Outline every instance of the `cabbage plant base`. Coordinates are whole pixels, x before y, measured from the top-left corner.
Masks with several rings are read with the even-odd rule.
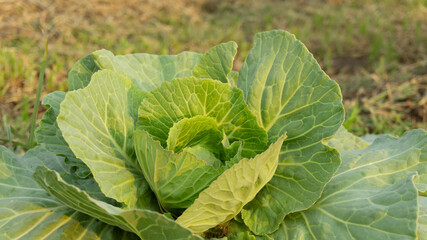
[[[69,73],[69,92],[52,92],[44,98],[42,104],[48,108],[36,131],[37,146],[20,158],[0,145],[0,239],[198,239],[220,237],[226,239],[426,239],[427,232],[427,133],[419,128],[405,133],[399,138],[383,134],[367,141],[346,131],[342,126],[344,114],[340,89],[321,69],[306,47],[291,34],[283,31],[270,31],[256,34],[253,47],[239,72],[231,70],[238,45],[233,42],[219,44],[203,54],[188,52],[172,55],[133,54],[117,56],[106,50],[99,50],[77,61]]]

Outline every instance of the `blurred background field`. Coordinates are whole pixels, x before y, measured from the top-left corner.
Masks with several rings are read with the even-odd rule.
[[[254,33],[274,29],[283,29],[292,33],[305,44],[328,74],[339,83],[342,89],[347,116],[345,126],[351,131],[359,135],[371,133],[387,133],[399,135],[412,128],[427,128],[427,0],[354,0],[328,0],[318,1],[302,0],[290,1],[268,0],[261,1],[251,0],[129,0],[116,1],[96,0],[0,0],[0,140],[7,139],[7,129],[11,130],[13,139],[19,142],[26,142],[29,134],[28,130],[36,94],[37,82],[43,55],[45,40],[49,42],[48,62],[42,96],[56,90],[67,91],[67,74],[74,62],[97,49],[106,48],[117,54],[140,52],[159,54],[175,54],[185,50],[203,52],[218,43],[234,40],[238,43],[239,49],[234,68],[239,69],[251,47]],[[44,111],[43,106],[39,112],[39,119]]]

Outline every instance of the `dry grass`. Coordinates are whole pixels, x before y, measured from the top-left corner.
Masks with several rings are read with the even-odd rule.
[[[22,0],[18,1],[14,0],[1,0],[2,15],[0,17],[0,37],[10,42],[18,37],[30,38],[36,41],[48,39],[54,42],[60,38],[66,44],[68,40],[74,41],[75,36],[73,32],[77,29],[89,32],[99,32],[98,24],[114,26],[128,22],[135,26],[142,25],[160,14],[171,15],[179,15],[179,17],[188,17],[192,20],[200,20],[200,16],[196,15],[204,1],[180,0],[182,1],[166,0],[161,1],[155,0],[129,0],[117,1],[95,0],[88,1],[72,0]],[[130,29],[123,28],[127,25],[124,25],[120,28],[116,28],[114,34],[117,35],[124,35],[128,33]]]
[[[279,28],[292,32],[306,45],[329,75],[338,81],[343,89],[348,115],[347,127],[359,134],[385,132],[398,134],[407,129],[419,127],[426,128],[427,36],[427,2],[423,0],[409,0],[405,1],[385,0],[381,1],[365,0],[356,1],[340,0],[316,1],[304,0],[288,1],[270,0],[266,1],[244,0],[126,0],[122,1],[90,0],[0,0],[0,139],[5,137],[4,126],[11,125],[15,138],[24,140],[27,135],[27,128],[32,109],[44,42],[49,41],[49,61],[46,71],[46,82],[43,95],[50,91],[67,89],[67,72],[76,60],[97,49],[107,48],[118,54],[145,52],[160,54],[173,54],[186,50],[202,52],[217,43],[233,40],[239,43],[239,51],[234,68],[239,69],[251,46],[252,37],[256,32]],[[357,117],[350,115],[357,112]]]

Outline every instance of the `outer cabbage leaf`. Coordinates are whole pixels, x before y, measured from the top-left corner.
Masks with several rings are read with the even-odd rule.
[[[124,231],[118,228],[111,226],[65,206],[52,197],[36,183],[32,177],[33,173],[32,168],[42,161],[51,167],[60,171],[66,171],[67,167],[63,165],[62,159],[55,156],[46,151],[41,151],[40,147],[30,150],[23,158],[19,158],[3,146],[0,147],[0,239],[7,239],[106,239],[136,239],[136,235]]]
[[[199,196],[194,202],[176,221],[178,223],[190,229],[194,232],[203,232],[209,229],[234,218],[241,210],[245,204],[252,200],[261,189],[272,177],[277,167],[280,148],[285,138],[286,137],[282,136],[264,152],[256,156],[252,159],[243,159],[221,174],[215,181],[210,184],[208,188],[201,192]]]
[[[68,75],[69,83],[69,91],[71,91],[79,89],[86,87],[89,83],[93,74],[99,70],[99,68],[96,64],[91,53],[75,63],[70,71]]]
[[[76,156],[84,162],[90,169],[102,192],[107,196],[125,204],[130,208],[137,207],[152,209],[157,209],[157,204],[147,183],[144,179],[135,156],[132,138],[134,127],[134,121],[130,113],[136,111],[137,105],[136,101],[128,100],[138,98],[132,97],[137,91],[131,81],[109,70],[102,70],[94,74],[91,81],[87,87],[67,94],[62,104],[57,121],[65,139]]]
[[[193,72],[194,76],[201,78],[208,78],[220,81],[224,83],[229,83],[228,76],[232,71],[234,58],[237,52],[237,43],[230,41],[232,42],[223,43],[216,46],[207,51],[201,58],[199,63],[194,67]]]
[[[277,229],[280,223],[287,214],[308,208],[318,199],[325,185],[330,179],[339,166],[340,162],[339,153],[335,150],[323,145],[322,141],[334,134],[342,123],[344,118],[344,110],[341,102],[342,98],[338,85],[325,74],[305,46],[292,35],[283,31],[270,31],[256,34],[255,43],[240,71],[237,86],[243,90],[246,102],[250,110],[257,118],[258,124],[267,131],[270,142],[275,140],[286,132],[287,138],[283,145],[277,170],[273,178],[251,203],[246,206],[242,212],[243,219],[252,231],[258,234],[263,234],[271,232]]]
[[[387,137],[392,138],[396,138],[396,136],[389,134],[369,134],[359,137],[370,145],[377,139]]]
[[[56,171],[61,174],[62,177],[67,180],[68,183],[76,186],[82,189],[90,194],[90,196],[99,200],[107,202],[113,204],[119,204],[112,199],[106,197],[101,191],[96,181],[92,177],[83,179],[76,177],[73,170],[65,162],[63,157],[57,156],[40,145],[28,151],[23,158],[25,162],[25,166],[33,173],[38,166],[44,166],[48,168]]]
[[[286,141],[297,140],[305,145],[315,143],[335,133],[343,119],[343,108],[341,102],[342,97],[337,83],[331,80],[321,69],[317,62],[302,43],[295,39],[295,35],[282,31],[271,31],[255,34],[255,43],[239,73],[238,87],[242,89],[245,95],[245,99],[250,109],[255,115],[260,126],[267,130],[270,140],[275,140],[286,130],[290,135]],[[324,134],[316,133],[320,130]]]
[[[52,195],[66,205],[74,209],[87,214],[111,225],[117,226],[127,231],[133,232],[138,235],[141,239],[202,239],[192,234],[189,230],[184,228],[177,224],[171,219],[159,213],[143,209],[137,209],[123,210],[103,202],[91,198],[88,194],[74,186],[67,184],[59,175],[59,174],[44,167],[38,167],[34,175],[37,182]]]
[[[360,150],[365,148],[369,146],[370,144],[361,138],[356,136],[353,134],[349,132],[342,126],[341,126],[333,137],[327,141],[327,144],[331,147],[335,148],[339,151],[352,150]]]
[[[226,238],[228,240],[275,240],[269,236],[265,235],[254,235],[249,229],[243,222],[243,219],[241,219],[241,215],[237,215],[234,219],[227,223],[226,224],[227,233]]]
[[[255,236],[249,232],[238,232],[240,233],[236,233],[229,236],[227,236],[227,240],[257,240],[256,236]],[[259,237],[258,239],[260,239]],[[268,239],[267,237],[266,239]]]
[[[252,157],[259,153],[264,151],[267,147],[267,137],[265,131],[257,125],[256,119],[245,104],[241,90],[233,88],[226,84],[208,79],[197,79],[193,77],[176,79],[171,82],[164,82],[162,86],[148,93],[143,100],[139,110],[139,119],[138,126],[151,134],[155,140],[159,140],[164,148],[169,135],[169,131],[175,123],[184,118],[189,118],[197,116],[204,116],[213,118],[216,122],[220,132],[224,132],[230,143],[237,141],[242,141],[242,156],[247,157]]]
[[[51,93],[50,93],[45,96],[42,101],[42,105],[43,105],[49,108],[52,108],[56,116],[59,115],[60,108],[60,104],[63,100],[65,98],[66,92],[56,91]]]
[[[142,90],[149,91],[159,86],[163,81],[170,81],[175,78],[180,78],[192,76],[194,67],[194,76],[211,78],[226,82],[231,79],[237,79],[236,72],[232,72],[233,60],[237,50],[237,45],[233,42],[220,44],[207,51],[204,55],[192,52],[184,52],[177,55],[158,55],[142,53],[122,55],[116,55],[105,49],[96,51],[84,57],[74,64],[68,76],[69,80],[69,91],[80,89],[86,87],[89,83],[93,74],[101,69],[109,69],[131,79]]]
[[[123,55],[118,55],[114,56],[111,52],[104,49],[91,53],[95,62],[100,69],[109,69],[118,73],[132,80],[135,85],[142,90],[146,91],[150,91],[160,86],[163,82],[170,81],[175,78],[186,77],[191,76],[193,68],[200,60],[201,54],[190,52],[183,52],[177,55],[155,55],[142,53]]]
[[[175,78],[180,78],[192,76],[211,78],[225,82],[229,82],[237,79],[237,72],[231,71],[234,58],[237,52],[237,44],[233,41],[215,46],[202,55],[202,54],[191,52],[183,52],[177,55],[158,55],[142,53],[122,55],[116,55],[105,49],[96,51],[84,57],[74,64],[68,76],[69,80],[69,91],[80,89],[86,87],[89,83],[93,74],[101,69],[108,69],[116,72],[132,80],[136,86],[143,90],[148,91],[152,90],[159,86],[163,81],[170,81]]]
[[[419,210],[418,221],[417,233],[418,239],[422,239],[423,236],[427,236],[427,192],[423,192],[425,193],[420,193],[418,199],[418,206]]]
[[[144,131],[136,131],[134,137],[134,141],[138,160],[144,174],[145,178],[156,195],[158,200],[165,209],[174,212],[180,212],[191,205],[200,192],[204,189],[224,171],[224,168],[216,169],[213,165],[208,165],[206,161],[199,159],[192,154],[185,151],[176,154],[163,148],[158,141],[154,141],[148,133]]]
[[[418,215],[419,207],[423,207],[423,202],[417,204],[418,189],[423,189],[423,185],[416,182],[426,182],[427,172],[427,133],[422,130],[415,130],[404,133],[400,139],[387,137],[379,138],[367,149],[342,152],[342,165],[337,173],[327,185],[320,199],[308,210],[286,216],[284,223],[279,231],[273,235],[273,239],[294,239],[298,238],[315,239],[414,239],[417,231],[417,218],[423,223],[423,210]],[[414,180],[414,173],[419,174]]]
[[[64,156],[67,164],[71,167],[71,171],[77,176],[81,178],[86,178],[91,175],[89,168],[80,160],[75,157],[74,153],[73,153],[64,139],[62,133],[57,124],[56,119],[59,114],[60,110],[60,104],[65,97],[66,93],[57,91],[47,95],[41,103],[49,108],[45,113],[42,118],[36,131],[36,138],[38,143],[48,150],[57,155]]]
[[[237,87],[238,77],[239,79],[239,72],[235,71],[231,71],[228,75],[227,78],[230,86],[235,87]]]

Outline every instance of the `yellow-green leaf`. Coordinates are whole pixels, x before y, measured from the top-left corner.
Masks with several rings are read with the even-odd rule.
[[[215,226],[231,219],[239,213],[245,204],[252,200],[262,188],[273,176],[278,164],[278,158],[283,141],[286,137],[282,136],[264,152],[256,156],[252,159],[243,159],[238,163],[234,165],[217,178],[208,188],[201,192],[199,196],[195,201],[177,220],[178,223],[188,228],[197,233],[203,232]]]
[[[134,122],[131,113],[136,112],[139,102],[134,99],[140,98],[135,95],[138,90],[129,79],[109,70],[102,70],[94,74],[91,81],[87,87],[68,93],[61,104],[60,113],[57,119],[58,125],[62,132],[64,138],[77,158],[83,161],[89,168],[103,193],[107,196],[125,204],[130,208],[137,207],[156,209],[157,205],[139,167],[135,156],[132,138],[134,127]]]

